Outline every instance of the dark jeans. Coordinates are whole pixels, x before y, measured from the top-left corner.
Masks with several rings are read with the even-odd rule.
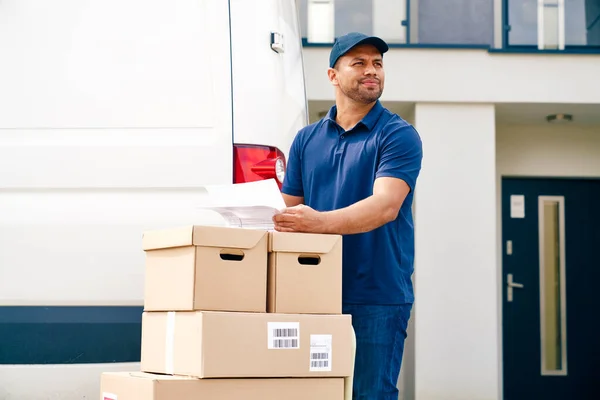
[[[398,394],[397,383],[401,367],[408,322],[410,315],[412,304],[389,306],[344,304],[343,313],[352,315],[352,322],[356,337],[356,356],[353,383],[353,400],[398,400]]]

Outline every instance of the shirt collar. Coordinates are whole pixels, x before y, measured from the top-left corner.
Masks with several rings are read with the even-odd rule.
[[[378,99],[372,108],[363,118],[360,122],[370,130],[372,130],[377,122],[382,113],[384,109],[379,100]],[[336,123],[335,118],[337,114],[337,106],[335,105],[330,108],[330,110],[324,118],[326,120],[333,121],[331,122]]]

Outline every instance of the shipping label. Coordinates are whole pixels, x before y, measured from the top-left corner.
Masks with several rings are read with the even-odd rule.
[[[300,349],[299,322],[268,322],[268,349]]]
[[[310,335],[310,366],[309,371],[313,372],[322,371],[332,371],[332,335]]]

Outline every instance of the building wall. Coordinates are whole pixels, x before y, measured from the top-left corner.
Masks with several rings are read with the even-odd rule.
[[[384,57],[386,76],[385,90],[381,100],[405,102],[483,102],[600,104],[600,80],[598,76],[600,61],[599,55],[570,54],[519,54],[491,53],[485,50],[427,49],[404,48],[390,50]],[[330,48],[304,48],[304,58],[308,100],[333,100],[333,89],[327,77],[328,60]]]
[[[497,130],[497,167],[499,175],[555,176],[568,177],[600,177],[600,125],[547,125],[498,125]]]
[[[416,103],[415,124],[423,139],[424,155],[423,166],[415,196],[415,243],[416,247],[415,268],[416,317],[415,332],[415,399],[499,399],[499,363],[497,311],[496,216],[495,110],[493,104],[438,104]]]

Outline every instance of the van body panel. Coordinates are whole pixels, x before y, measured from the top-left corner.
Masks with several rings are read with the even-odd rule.
[[[147,228],[191,222],[204,195],[203,185],[232,182],[232,151],[229,11],[227,2],[213,0],[172,2],[165,0],[122,2],[115,0],[56,0],[47,4],[33,1],[9,0],[0,4],[0,24],[12,34],[0,35],[0,47],[10,62],[0,64],[0,86],[9,88],[0,92],[0,106],[10,112],[0,114],[0,237],[1,241],[0,300],[3,304],[75,304],[79,305],[142,304],[143,260],[141,233]]]
[[[0,49],[3,61],[0,65],[0,181],[4,189],[112,188],[197,187],[207,183],[226,183],[232,180],[232,141],[230,49],[227,2],[210,0],[172,2],[165,0],[142,1],[56,0],[49,2],[29,0],[7,0],[0,3]]]

